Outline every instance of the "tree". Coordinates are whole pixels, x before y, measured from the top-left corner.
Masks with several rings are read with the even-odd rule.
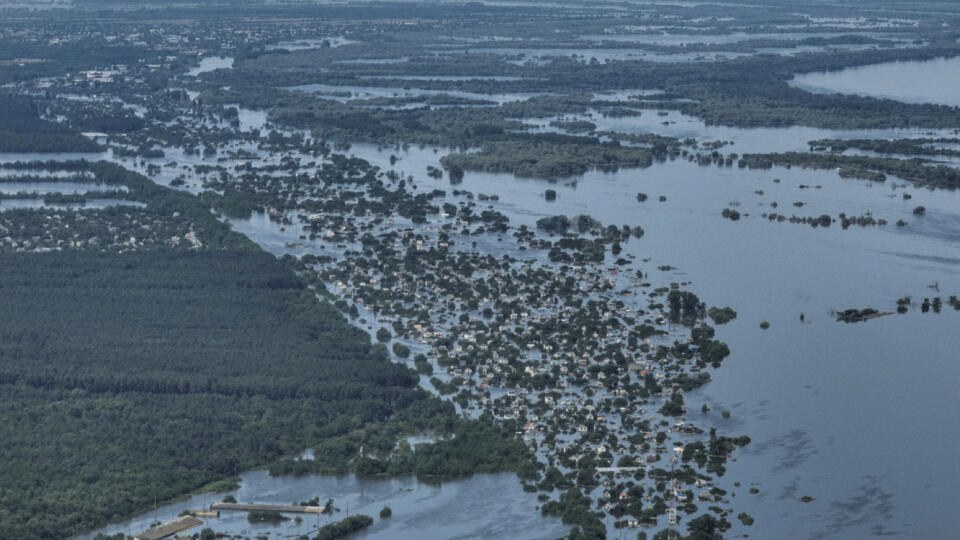
[[[447,167],[449,179],[451,183],[456,184],[462,182],[464,174],[464,170],[459,166],[455,164],[451,164]]]
[[[335,507],[333,498],[329,498],[327,502],[325,503],[321,514],[325,514],[331,517],[332,520],[332,515],[336,512],[340,512],[340,509]]]
[[[670,309],[670,318],[672,322],[691,321],[699,317],[702,313],[704,306],[696,295],[688,291],[673,290],[669,293],[667,298]]]
[[[691,540],[722,540],[722,534],[718,531],[720,524],[716,518],[708,514],[704,514],[699,517],[692,520],[687,523],[687,527],[689,534],[687,537]]]

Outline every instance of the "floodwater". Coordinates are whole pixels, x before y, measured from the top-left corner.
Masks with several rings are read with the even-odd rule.
[[[396,58],[362,58],[339,60],[334,61],[334,63],[351,64],[389,64],[402,63],[408,61],[408,57],[400,57]]]
[[[440,55],[485,54],[518,57],[512,62],[521,65],[528,62],[539,63],[546,63],[553,57],[569,57],[582,62],[598,62],[636,60],[671,63],[688,62],[717,61],[741,57],[750,54],[730,51],[714,52],[674,53],[659,53],[641,49],[611,48],[497,48],[478,47],[471,49],[438,49],[436,53]]]
[[[713,376],[712,383],[686,396],[692,410],[706,402],[713,411],[696,423],[718,427],[722,434],[749,434],[754,442],[736,455],[720,485],[737,495],[730,505],[758,518],[751,528],[736,523],[732,533],[748,533],[756,537],[859,537],[877,533],[945,537],[948,524],[914,516],[951,512],[953,487],[960,475],[949,463],[960,432],[960,423],[945,402],[960,381],[960,367],[953,360],[960,340],[954,331],[960,314],[947,306],[942,313],[922,313],[915,304],[907,315],[894,315],[858,324],[837,323],[830,311],[856,307],[895,311],[895,300],[909,294],[917,304],[922,298],[960,293],[960,193],[907,188],[896,178],[881,184],[839,178],[834,172],[777,168],[761,171],[703,165],[678,160],[612,173],[590,172],[575,182],[517,179],[507,174],[467,173],[459,189],[499,195],[501,201],[488,203],[510,217],[512,223],[533,226],[538,218],[556,214],[591,214],[608,224],[643,226],[646,236],[623,245],[625,252],[651,261],[642,267],[656,281],[692,281],[692,288],[708,305],[731,306],[740,314],[734,322],[718,328],[718,337],[730,344],[733,354]],[[356,143],[349,152],[384,168],[415,175],[418,189],[449,188],[445,181],[425,176],[426,165],[436,165],[447,150],[428,148],[396,149]],[[884,227],[813,228],[808,225],[771,222],[759,215],[774,211],[788,215],[869,215],[889,221]],[[297,242],[298,231],[255,216],[234,226],[274,253],[303,253],[282,243]],[[722,208],[736,207],[744,216],[736,223],[720,217]],[[557,190],[557,200],[549,203],[542,195],[546,187]],[[918,204],[928,208],[923,218],[912,214]],[[678,268],[664,275],[657,267],[669,264]],[[638,191],[650,195],[645,203],[635,201]],[[770,330],[759,329],[761,320],[771,322]],[[893,225],[899,218],[909,223],[902,229]],[[731,410],[730,419],[721,418],[721,410]],[[391,153],[401,159],[391,168]],[[940,293],[927,287],[936,282]]]
[[[616,118],[595,114],[591,116],[575,115],[565,115],[570,118],[588,120],[596,124],[598,131],[612,131],[635,134],[653,133],[682,139],[693,138],[700,142],[724,141],[732,143],[718,150],[724,154],[735,153],[741,154],[798,151],[808,151],[808,141],[833,138],[846,139],[883,138],[926,138],[957,137],[956,130],[908,129],[835,130],[798,126],[783,128],[743,128],[723,126],[708,126],[701,119],[672,110],[645,109],[640,116]],[[551,119],[527,120],[547,124]],[[644,107],[643,101],[637,101],[637,108]]]
[[[607,41],[630,43],[641,45],[671,46],[712,45],[721,50],[723,45],[737,44],[750,41],[761,40],[794,41],[798,44],[781,47],[760,47],[754,51],[759,54],[773,54],[790,56],[807,53],[837,50],[851,51],[875,49],[883,47],[896,48],[914,47],[918,45],[904,40],[904,35],[876,33],[866,34],[860,33],[855,35],[863,35],[888,41],[881,44],[835,43],[824,45],[800,45],[799,41],[810,38],[829,38],[844,35],[833,32],[795,32],[773,33],[753,33],[739,32],[720,34],[677,34],[658,32],[642,34],[631,33],[617,34],[595,34],[581,35],[579,39],[596,43]],[[657,61],[662,57],[668,60],[674,55],[656,55],[648,60]]]
[[[70,194],[80,194],[95,190],[117,190],[126,191],[126,186],[112,186],[104,184],[65,182],[0,182],[0,194],[34,193],[43,194],[53,193]]]
[[[358,42],[349,40],[341,36],[322,39],[306,39],[294,41],[281,42],[274,44],[266,45],[264,50],[277,50],[284,49],[290,51],[307,50],[323,48],[333,48]]]
[[[658,45],[681,46],[699,44],[726,44],[754,40],[781,40],[798,41],[804,39],[818,37],[831,37],[839,35],[835,33],[754,33],[738,32],[718,34],[701,34],[656,32],[658,33],[629,33],[591,34],[581,35],[578,39],[595,42],[611,41]]]
[[[187,73],[188,76],[197,76],[203,73],[219,69],[231,69],[233,66],[234,58],[230,57],[206,57],[200,60],[199,65],[191,69]]]
[[[907,313],[856,324],[837,323],[830,310],[871,307],[894,312],[896,299],[910,294],[915,302],[937,295],[946,297],[960,290],[960,193],[906,189],[914,198],[905,202],[893,179],[881,184],[841,179],[834,172],[776,168],[764,171],[703,167],[682,160],[609,174],[592,171],[574,183],[516,179],[504,174],[467,173],[459,189],[500,195],[496,208],[510,216],[513,223],[531,225],[546,215],[590,213],[607,224],[642,225],[646,235],[623,246],[626,253],[653,258],[643,269],[652,275],[661,274],[657,267],[668,264],[679,268],[665,277],[673,281],[693,281],[691,288],[709,305],[732,306],[740,314],[734,322],[718,328],[718,337],[730,344],[733,354],[713,376],[712,383],[686,396],[693,409],[706,402],[713,412],[704,420],[692,415],[695,422],[717,426],[722,433],[751,435],[753,442],[730,464],[725,489],[738,493],[731,505],[759,519],[751,528],[736,523],[734,530],[758,537],[858,537],[878,533],[948,537],[948,524],[915,516],[950,512],[959,472],[949,464],[960,434],[960,422],[944,402],[960,382],[960,367],[953,361],[960,339],[954,331],[960,314],[947,307],[941,314],[921,313],[917,304]],[[801,216],[870,214],[888,221],[885,227],[813,228],[809,225],[771,222],[758,216],[769,211]],[[412,174],[441,157],[429,149],[404,152],[389,149],[374,160],[386,168],[391,152],[401,158],[395,168]],[[721,218],[719,212],[732,204],[745,216],[735,223]],[[374,158],[375,147],[354,145],[354,153]],[[420,190],[443,184],[420,175]],[[557,190],[557,200],[549,203],[542,195],[546,187]],[[928,208],[923,218],[911,214],[917,204]],[[638,191],[650,195],[646,203],[635,201]],[[726,408],[733,414],[726,421],[718,413]],[[898,218],[909,222],[904,228],[894,226]],[[763,320],[771,322],[770,330],[759,329]],[[812,503],[799,502],[804,495],[816,498]],[[761,490],[756,496],[746,492],[750,486]],[[937,282],[940,293],[927,287]]]
[[[705,166],[678,160],[640,169],[588,173],[575,182],[517,179],[507,174],[467,173],[459,189],[499,195],[501,201],[488,203],[511,218],[511,223],[533,225],[541,216],[588,213],[608,224],[642,225],[646,236],[623,245],[626,253],[652,260],[643,268],[658,281],[693,281],[691,288],[709,305],[732,306],[740,314],[734,322],[718,328],[718,337],[730,344],[733,354],[713,376],[712,383],[686,396],[693,409],[706,402],[713,411],[697,423],[717,426],[723,434],[750,434],[754,442],[738,454],[721,486],[738,495],[731,505],[758,518],[753,528],[736,523],[732,533],[746,532],[756,537],[857,537],[880,533],[943,537],[949,533],[941,521],[915,519],[922,513],[949,513],[953,487],[960,475],[949,463],[960,432],[960,423],[943,403],[960,381],[960,367],[952,359],[960,341],[953,330],[960,314],[945,306],[943,314],[922,313],[915,304],[907,315],[894,315],[858,324],[837,323],[830,311],[869,307],[893,311],[896,299],[909,295],[918,303],[922,298],[960,293],[960,193],[903,188],[904,182],[893,178],[882,184],[842,179],[832,172],[777,168],[762,171]],[[414,175],[418,189],[450,188],[445,179],[431,179],[423,173],[448,151],[430,148],[396,149],[356,143],[349,152],[384,168]],[[236,222],[234,227],[276,254],[317,250],[315,241],[293,250],[283,242],[299,242],[297,226],[282,228],[260,215]],[[889,222],[884,227],[813,228],[808,225],[771,222],[759,215],[770,212],[801,216],[869,214]],[[758,130],[785,148],[806,144],[807,137],[839,133],[784,130]],[[736,208],[744,215],[737,223],[720,218],[722,208]],[[546,187],[557,190],[558,200],[549,203],[542,195]],[[923,218],[911,213],[918,204],[928,208]],[[678,269],[663,275],[656,267],[667,264]],[[638,191],[650,195],[646,203],[635,201]],[[769,331],[758,328],[761,320],[772,323]],[[901,218],[909,224],[901,229],[893,224]],[[732,412],[730,419],[721,418],[722,409]],[[401,159],[391,168],[391,153]],[[713,139],[709,130],[698,138]]]
[[[839,178],[834,172],[776,168],[762,171],[700,165],[679,160],[611,173],[591,172],[580,178],[553,183],[498,174],[468,172],[458,189],[500,195],[492,205],[517,224],[533,225],[541,216],[590,213],[606,224],[642,226],[647,234],[623,245],[625,253],[650,260],[643,268],[654,282],[686,281],[707,305],[734,307],[739,317],[716,332],[733,350],[710,384],[685,396],[691,411],[706,403],[711,413],[690,415],[697,424],[718,427],[721,434],[748,434],[754,441],[734,456],[720,485],[735,495],[729,506],[756,517],[751,528],[736,522],[728,537],[746,533],[759,538],[846,538],[882,535],[946,538],[954,534],[951,520],[928,518],[953,514],[960,471],[952,465],[960,439],[960,423],[951,399],[960,381],[958,313],[945,304],[942,313],[921,313],[918,304],[925,297],[960,295],[960,193],[912,188],[894,177],[881,184]],[[338,507],[375,516],[384,503],[394,508],[394,518],[376,523],[367,534],[387,538],[415,536],[425,538],[474,537],[554,538],[567,530],[560,522],[539,517],[534,496],[524,493],[513,475],[479,475],[433,488],[409,479],[369,480],[324,476],[274,479],[256,471],[247,474],[237,500],[287,503],[312,497],[335,498]],[[751,129],[712,127],[669,110],[663,117],[650,110],[638,118],[596,120],[602,128],[735,142],[721,151],[742,153],[806,149],[806,141],[817,138],[944,135],[942,130],[886,130],[845,132],[807,128]],[[426,165],[436,166],[447,150],[428,148],[397,149],[355,144],[349,153],[414,176],[419,189],[450,188],[446,180],[426,176]],[[821,227],[770,221],[760,216],[768,212],[802,216],[870,215],[889,221],[882,227]],[[286,230],[250,219],[236,227],[263,246],[279,251],[283,241],[298,242],[296,226]],[[914,299],[909,312],[855,324],[838,323],[831,311],[867,307],[893,311],[903,295]],[[217,529],[246,535],[257,531],[240,517],[226,515],[212,525]],[[135,532],[147,526],[154,516],[152,512],[100,532]],[[160,521],[204,503],[195,499],[164,508]],[[721,218],[721,209],[734,207],[744,216],[736,222]],[[928,86],[922,100],[936,102],[940,89]],[[547,202],[542,194],[547,187],[557,191],[557,201]],[[296,524],[289,521],[275,530],[293,535]],[[919,204],[927,208],[925,216],[912,214]],[[650,196],[643,204],[635,199],[640,191]],[[391,153],[401,158],[394,167],[388,163]],[[659,265],[677,267],[665,274]]]
[[[41,199],[2,199],[0,202],[0,211],[12,209],[44,209],[67,210],[89,210],[100,209],[117,206],[124,206],[142,208],[146,206],[143,202],[115,199],[90,199],[82,203],[58,204],[47,204]]]
[[[960,106],[960,94],[956,90],[960,82],[960,57],[923,61],[893,62],[851,68],[830,72],[816,72],[797,75],[789,82],[792,86],[815,93],[830,93],[853,94],[872,97],[892,99],[909,103],[930,103],[954,106]]]
[[[475,81],[499,81],[503,82],[510,81],[537,80],[529,77],[507,76],[472,75],[464,76],[439,75],[364,75],[357,78],[364,80],[376,79],[383,80],[422,81],[454,81],[458,82]]]
[[[374,524],[358,536],[371,539],[417,538],[424,540],[444,540],[454,538],[514,538],[522,540],[544,540],[558,538],[569,530],[557,519],[540,517],[535,499],[523,491],[515,476],[510,474],[479,475],[440,484],[425,484],[412,477],[381,479],[362,479],[352,475],[334,476],[270,477],[264,470],[241,474],[241,489],[229,493],[238,501],[286,505],[319,497],[322,505],[331,497],[339,511],[332,518],[341,519],[347,515],[364,514],[374,518]],[[292,520],[278,524],[249,524],[245,512],[223,511],[219,518],[203,518],[205,524],[218,532],[244,536],[269,535],[273,537],[306,534],[317,527],[317,516],[304,514],[300,524]],[[154,521],[166,522],[177,517],[182,510],[204,508],[224,498],[225,494],[194,496],[188,500],[166,505],[130,520],[108,526],[72,540],[91,540],[97,534],[134,534],[147,528]],[[380,520],[379,512],[386,505],[392,509],[392,517]],[[319,520],[322,526],[332,520],[322,515]],[[199,532],[199,527],[186,532]]]
[[[28,153],[0,153],[0,163],[28,162],[39,161],[43,162],[50,160],[65,161],[78,160],[97,161],[103,159],[107,159],[111,156],[109,152],[101,152],[85,153],[81,152],[61,153],[44,153],[30,152]],[[21,174],[34,174],[29,171],[22,171]]]

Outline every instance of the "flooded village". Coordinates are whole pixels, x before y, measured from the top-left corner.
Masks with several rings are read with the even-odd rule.
[[[286,320],[309,322],[288,336],[363,350],[378,390],[345,378],[320,389],[232,380],[242,369],[195,367],[188,355],[156,362],[191,377],[170,384],[146,367],[144,381],[110,373],[93,382],[76,373],[0,371],[0,383],[78,393],[180,396],[200,391],[265,408],[225,419],[255,442],[207,453],[210,480],[171,497],[71,532],[75,540],[222,538],[456,537],[567,538],[700,538],[788,536],[803,524],[805,535],[899,534],[910,528],[920,497],[893,498],[894,485],[933,485],[931,470],[898,466],[906,447],[876,457],[877,438],[914,416],[893,403],[915,398],[925,410],[958,379],[955,368],[940,365],[953,343],[917,337],[948,334],[960,307],[957,299],[957,110],[950,105],[877,97],[889,111],[853,113],[874,97],[828,93],[829,74],[866,65],[942,67],[960,53],[956,37],[925,12],[914,20],[798,17],[786,32],[771,12],[693,17],[692,6],[645,7],[635,20],[615,9],[586,16],[570,5],[549,16],[537,6],[499,12],[457,4],[433,19],[422,5],[410,16],[383,5],[359,15],[346,6],[300,22],[205,18],[189,26],[143,18],[65,32],[18,23],[3,37],[48,46],[102,47],[115,51],[80,69],[36,73],[2,80],[2,91],[50,126],[69,126],[51,148],[19,142],[0,151],[0,254],[23,257],[70,252],[88,258],[171,257],[176,273],[211,253],[227,269],[243,254],[268,252],[273,273],[229,277],[240,289],[290,290],[302,303],[276,309]],[[324,378],[325,362],[292,365],[257,349],[259,370],[291,379]],[[368,399],[372,401],[315,423],[300,421],[338,399]],[[734,104],[735,77],[754,74],[759,93]],[[84,422],[112,406],[66,408],[61,417]],[[310,429],[290,441],[278,435],[284,414]],[[939,408],[910,437],[930,437],[945,420]],[[930,395],[901,394],[897,380],[932,384]],[[209,293],[199,292],[180,312],[197,320]],[[913,350],[935,364],[911,371],[900,361]],[[550,21],[538,30],[522,20],[528,9]],[[126,270],[147,267],[153,259],[122,259]],[[634,27],[645,18],[669,24],[656,31]],[[183,289],[200,291],[203,278],[184,276]],[[324,306],[330,318],[311,319],[313,304]],[[62,282],[95,274],[77,269]],[[877,418],[857,427],[872,406]],[[20,330],[8,342],[33,339]]]

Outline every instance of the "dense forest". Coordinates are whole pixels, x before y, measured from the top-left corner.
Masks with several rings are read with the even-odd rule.
[[[2,271],[2,334],[0,350],[0,423],[5,456],[0,491],[0,538],[56,538],[84,531],[96,525],[146,508],[156,497],[164,501],[226,475],[299,451],[321,436],[322,428],[340,418],[366,422],[386,419],[391,413],[427,399],[408,371],[371,352],[366,335],[348,325],[330,305],[316,302],[291,273],[268,255],[227,251],[190,254],[95,255],[75,253],[3,255]]]
[[[93,141],[73,132],[68,128],[59,124],[41,119],[34,104],[27,99],[0,94],[0,152],[96,152],[100,147]]]

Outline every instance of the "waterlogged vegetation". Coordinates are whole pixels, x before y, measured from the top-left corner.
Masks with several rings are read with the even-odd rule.
[[[960,152],[954,149],[943,147],[947,145],[955,145],[960,144],[960,139],[951,137],[934,138],[898,139],[891,140],[881,139],[829,139],[817,140],[808,142],[812,150],[819,151],[844,152],[851,149],[886,154],[891,154],[929,156],[959,156]]]
[[[944,300],[941,296],[925,297],[918,303],[910,296],[905,296],[896,300],[896,313],[902,315],[908,313],[911,308],[919,308],[922,313],[930,313],[939,314],[944,308]],[[857,309],[853,308],[835,312],[837,321],[849,323],[862,322],[888,315],[893,315],[894,311],[882,311],[872,308]],[[946,301],[946,306],[952,308],[956,311],[960,311],[960,301],[956,295],[950,295]],[[938,290],[938,286],[934,285],[929,287]]]
[[[615,142],[604,143],[595,138],[553,135],[545,135],[534,137],[517,137],[501,141],[484,142],[479,151],[446,155],[441,161],[446,167],[455,167],[463,170],[511,173],[519,177],[553,178],[580,175],[593,168],[604,170],[615,170],[622,166],[643,167],[652,165],[652,155],[649,149],[623,146]]]
[[[314,538],[317,540],[334,540],[345,537],[370,526],[373,522],[373,518],[365,515],[354,515],[343,519],[337,522],[325,525],[320,528]]]
[[[271,523],[277,523],[291,519],[278,512],[270,511],[256,511],[248,513],[247,520],[252,523],[266,522]]]
[[[723,308],[711,307],[708,311],[709,317],[717,324],[725,324],[736,318],[737,316],[736,312],[728,306]]]
[[[892,312],[881,312],[871,308],[866,308],[862,309],[848,309],[837,313],[837,320],[848,323],[868,321],[867,320],[879,317],[892,314]]]
[[[866,226],[911,232],[935,221],[940,211],[926,200],[896,217],[853,205],[839,210],[824,197],[782,199],[784,190],[730,188],[737,194],[691,212],[688,199],[650,178],[682,163],[718,176],[803,167],[868,182],[955,189],[958,112],[954,107],[851,95],[815,94],[789,84],[795,74],[900,60],[923,60],[960,54],[956,33],[927,4],[894,18],[883,10],[840,19],[824,7],[784,15],[779,2],[759,0],[750,5],[651,5],[627,14],[604,7],[460,4],[239,7],[227,17],[220,8],[199,6],[109,12],[113,22],[81,9],[77,18],[55,15],[42,27],[25,12],[0,27],[0,82],[3,86],[0,152],[102,151],[107,162],[11,160],[3,166],[4,204],[37,199],[46,207],[0,211],[5,320],[0,383],[11,468],[0,488],[0,537],[43,538],[72,535],[212,484],[246,469],[265,466],[272,475],[354,474],[367,479],[412,475],[425,480],[510,470],[538,503],[540,514],[570,526],[569,538],[611,538],[641,526],[655,537],[717,538],[777,520],[756,510],[762,501],[727,473],[758,474],[732,464],[755,444],[729,408],[711,416],[702,393],[737,353],[723,341],[744,326],[771,331],[756,340],[775,339],[787,326],[729,298],[711,299],[643,242],[672,228],[671,211],[710,213],[704,227],[750,230],[750,218],[810,225],[821,234],[867,235]],[[820,127],[789,151],[772,153],[671,131],[678,111],[716,127]],[[628,169],[638,181],[618,196],[632,203],[629,218],[578,201],[584,180]],[[362,514],[311,531],[316,539],[389,530],[390,506],[383,506],[378,525]],[[556,212],[522,208],[500,176],[557,181],[534,189]],[[871,133],[840,139],[827,129],[932,129],[895,138]],[[868,308],[831,313],[840,321],[861,322],[888,313]],[[380,167],[350,154],[360,142],[384,151]],[[280,524],[286,515],[251,512],[251,522]],[[933,295],[919,310],[940,312],[944,301]],[[433,159],[406,163],[417,144]],[[903,314],[917,303],[903,296],[896,309]],[[138,204],[98,207],[104,198]],[[430,443],[408,440],[429,431]],[[790,203],[806,215],[783,213]]]
[[[960,188],[960,172],[954,167],[935,163],[919,158],[903,159],[855,155],[789,152],[774,154],[745,154],[738,163],[741,167],[764,169],[776,166],[790,167],[795,166],[816,169],[836,170],[838,175],[843,178],[855,178],[879,182],[883,182],[890,176],[906,180],[919,187],[954,189]]]

